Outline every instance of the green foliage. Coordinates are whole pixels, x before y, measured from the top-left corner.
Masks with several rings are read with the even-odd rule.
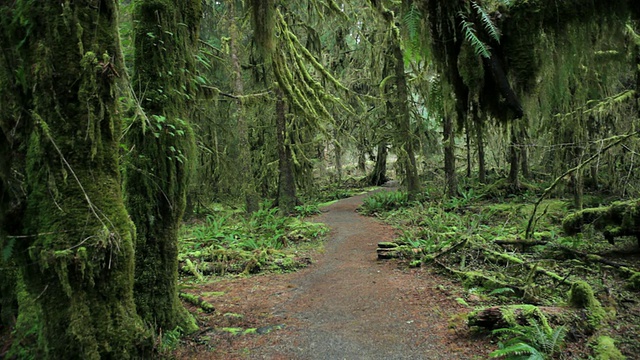
[[[382,191],[374,194],[364,199],[363,204],[359,209],[362,214],[369,215],[386,211],[394,210],[409,206],[410,204],[408,194],[402,191]]]
[[[270,202],[264,202],[260,209],[247,218],[236,212],[228,210],[221,210],[207,216],[203,222],[185,227],[180,245],[179,261],[183,264],[181,268],[183,272],[196,276],[200,280],[204,280],[204,275],[214,274],[223,274],[229,272],[246,274],[266,270],[290,271],[306,265],[305,260],[290,254],[296,247],[320,238],[326,234],[328,230],[323,224],[306,222],[299,217],[280,216],[278,208],[272,207]]]
[[[566,334],[566,330],[562,325],[554,329],[547,325],[538,323],[535,319],[530,319],[530,325],[525,326],[519,325],[512,327],[493,330],[493,334],[505,336],[509,339],[504,344],[500,343],[500,348],[489,355],[492,357],[504,357],[508,359],[532,359],[541,360],[548,359],[561,350],[564,345],[564,339]]]
[[[471,1],[472,7],[476,10],[477,14],[480,19],[483,26],[488,35],[497,42],[500,43],[500,31],[494,23],[489,14],[475,1]]]
[[[615,345],[615,340],[608,336],[601,336],[597,338],[597,340],[594,349],[595,360],[622,360],[626,359],[626,358]]]
[[[473,22],[469,21],[467,17],[463,12],[459,12],[458,15],[460,18],[460,25],[465,39],[474,49],[477,56],[481,56],[485,58],[489,58],[491,56],[490,51],[490,47],[481,40],[477,35],[477,31]]]
[[[159,352],[166,355],[177,348],[180,343],[180,340],[184,333],[183,329],[178,326],[172,330],[168,331],[161,335],[160,344],[158,348]]]

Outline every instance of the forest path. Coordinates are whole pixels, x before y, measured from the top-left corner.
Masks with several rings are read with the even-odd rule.
[[[378,241],[391,241],[395,235],[392,228],[374,219],[359,215],[355,211],[367,194],[338,201],[313,220],[327,224],[331,229],[323,254],[318,254],[318,261],[306,269],[291,274],[270,274],[243,279],[227,280],[211,285],[210,291],[224,291],[225,295],[218,300],[209,298],[218,311],[243,314],[240,320],[228,321],[228,326],[257,327],[259,332],[266,332],[275,325],[285,325],[264,335],[227,336],[225,341],[218,339],[207,354],[198,351],[185,354],[184,358],[313,359],[462,359],[485,358],[488,353],[486,342],[468,338],[466,333],[458,335],[448,327],[451,316],[468,310],[456,302],[454,293],[457,287],[448,280],[424,269],[400,270],[395,262],[381,262],[377,260],[376,249]],[[220,327],[213,319],[212,326]]]

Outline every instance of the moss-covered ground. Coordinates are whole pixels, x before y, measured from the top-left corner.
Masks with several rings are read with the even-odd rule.
[[[408,202],[405,194],[399,192],[381,193],[366,200],[360,209],[361,213],[376,216],[395,226],[400,236],[394,241],[411,251],[397,251],[401,266],[415,266],[432,267],[458,280],[466,289],[466,296],[458,300],[477,310],[494,306],[529,304],[547,308],[580,309],[572,315],[553,317],[551,326],[563,326],[568,334],[564,341],[570,353],[594,356],[593,347],[586,343],[598,343],[598,336],[610,336],[624,355],[632,359],[640,350],[636,335],[640,332],[640,307],[638,303],[637,272],[640,268],[640,251],[635,237],[619,237],[614,245],[610,244],[600,232],[588,225],[583,227],[581,233],[569,237],[562,229],[562,220],[574,212],[570,199],[552,198],[543,201],[533,219],[533,230],[529,239],[525,234],[536,201],[544,188],[529,186],[517,195],[503,195],[499,192],[485,192],[471,184],[456,198],[444,198],[434,185],[428,186],[420,201]],[[587,201],[597,206],[611,203],[606,199],[588,195]]]

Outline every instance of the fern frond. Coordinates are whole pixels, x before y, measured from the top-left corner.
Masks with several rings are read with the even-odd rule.
[[[474,49],[476,55],[486,58],[490,58],[490,47],[480,40],[476,34],[476,30],[473,23],[467,19],[467,17],[461,12],[457,13],[461,19],[460,24],[465,38],[471,45]]]
[[[493,22],[491,18],[487,12],[476,2],[472,1],[471,3],[480,18],[483,25],[488,34],[496,41],[499,43],[500,41],[500,31]]]
[[[414,55],[418,54],[421,47],[420,36],[420,28],[422,20],[422,15],[416,4],[412,3],[410,7],[406,13],[403,17],[402,22],[408,36],[408,45],[407,49]]]
[[[519,343],[500,349],[493,351],[489,356],[494,358],[501,357],[506,357],[509,359],[516,359],[539,360],[545,360],[544,355],[542,354],[536,349],[530,345],[523,343]]]

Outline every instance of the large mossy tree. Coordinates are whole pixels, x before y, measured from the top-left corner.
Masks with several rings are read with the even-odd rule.
[[[135,48],[134,71],[132,86],[138,102],[136,114],[126,134],[130,155],[125,182],[127,207],[136,226],[137,233],[136,248],[135,289],[137,309],[143,319],[159,330],[168,331],[179,327],[185,331],[194,331],[197,327],[194,320],[179,301],[177,292],[178,250],[178,233],[186,203],[186,195],[195,159],[194,135],[189,122],[196,93],[194,78],[195,74],[194,53],[197,48],[200,20],[202,15],[201,0],[138,0],[133,2],[134,10],[134,38]]]
[[[17,151],[24,160],[24,167],[16,170],[24,175],[21,183],[25,190],[25,210],[12,256],[18,267],[23,287],[36,308],[20,308],[21,314],[37,322],[34,326],[40,334],[43,356],[54,359],[68,358],[95,359],[103,358],[124,359],[144,357],[152,347],[149,334],[136,312],[133,292],[134,276],[134,245],[135,229],[125,209],[121,188],[119,145],[122,112],[118,107],[118,94],[125,78],[117,25],[118,7],[117,1],[17,1],[2,5],[2,14],[13,21],[3,23],[3,32],[11,32],[9,47],[17,58],[2,64],[13,68],[4,72],[2,86],[13,83],[20,97],[13,97],[12,120],[21,126],[24,139]],[[35,311],[42,318],[34,318],[25,311]]]

